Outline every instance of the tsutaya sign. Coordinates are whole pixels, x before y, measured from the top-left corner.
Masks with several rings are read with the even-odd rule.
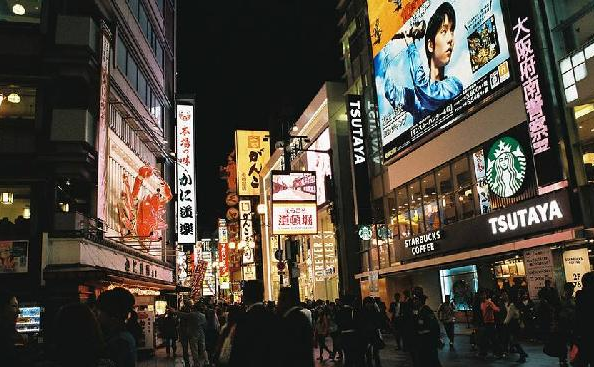
[[[439,230],[400,240],[398,244],[396,257],[401,261],[405,262],[414,259],[451,252],[457,252],[490,245],[513,239],[522,238],[544,232],[550,232],[558,228],[570,225],[573,221],[568,191],[564,189],[553,192],[497,210],[488,215],[482,215],[463,221],[454,223]]]
[[[553,221],[557,219],[562,220],[564,216],[563,211],[556,200],[552,200],[550,201],[520,209],[507,214],[491,218],[488,221],[491,226],[492,232],[495,235],[509,231],[513,232],[519,229],[534,226],[534,225]]]
[[[366,155],[366,129],[361,95],[347,95],[347,101],[348,108],[347,113],[351,137],[352,146],[353,178],[357,208],[356,217],[357,224],[371,224],[370,212],[367,204],[370,200],[369,176]]]

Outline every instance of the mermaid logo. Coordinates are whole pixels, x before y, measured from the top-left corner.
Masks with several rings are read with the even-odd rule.
[[[487,170],[488,184],[492,192],[501,197],[510,197],[517,193],[522,186],[525,177],[526,169],[526,157],[518,141],[510,137],[504,137],[495,141],[490,150],[487,159]]]

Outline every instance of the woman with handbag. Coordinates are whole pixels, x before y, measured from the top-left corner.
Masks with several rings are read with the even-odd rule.
[[[515,299],[509,299],[506,297],[504,297],[504,302],[507,312],[506,317],[503,323],[507,331],[508,338],[509,342],[509,348],[510,352],[515,351],[520,354],[520,359],[516,362],[521,363],[525,363],[528,355],[524,350],[519,342],[518,337],[521,327],[521,322],[519,308],[517,305],[519,300]]]

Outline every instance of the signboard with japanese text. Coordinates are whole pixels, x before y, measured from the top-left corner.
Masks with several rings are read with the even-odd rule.
[[[273,227],[273,234],[277,235],[284,234],[288,235],[307,234],[317,234],[317,205],[315,201],[313,202],[287,202],[281,203],[277,202],[273,203],[273,211],[272,215]]]
[[[226,243],[219,243],[218,249],[219,261],[219,276],[221,277],[229,274],[229,245]]]
[[[177,284],[183,286],[187,286],[187,281],[189,277],[188,270],[188,265],[185,251],[177,250],[176,253],[176,274]]]
[[[260,196],[260,172],[270,157],[270,133],[267,131],[252,131],[238,130],[235,132],[236,164],[238,185],[238,196]]]
[[[221,243],[227,243],[229,242],[228,235],[227,223],[225,219],[219,219],[218,222],[218,236],[219,234],[218,242]]]
[[[29,241],[0,241],[0,273],[24,273],[28,272],[28,249]]]
[[[566,281],[574,284],[574,292],[583,289],[582,281],[582,277],[585,273],[590,272],[590,268],[589,253],[587,248],[583,248],[579,249],[569,250],[563,252],[563,263]]]
[[[202,296],[210,296],[215,294],[215,274],[213,274],[213,268],[212,253],[209,251],[202,251],[202,259],[206,264],[206,269],[202,289]]]
[[[176,191],[178,196],[177,201],[176,215],[178,239],[178,243],[196,244],[196,224],[195,220],[196,206],[195,164],[194,155],[194,123],[193,119],[194,111],[194,106],[190,105],[177,105],[176,150],[177,163],[176,166]]]
[[[325,187],[326,177],[332,177],[330,150],[331,146],[329,130],[327,127],[310,146],[306,152],[307,156],[307,170],[316,172],[317,200],[317,204],[320,205],[324,204],[327,200],[327,195],[325,191]]]
[[[98,177],[97,206],[97,218],[105,221],[107,214],[107,171],[108,157],[107,153],[108,141],[108,118],[109,100],[109,72],[110,46],[110,41],[111,33],[106,25],[102,22],[102,39],[101,60],[100,83],[99,110],[99,117],[97,127],[96,143],[97,155],[97,173]]]
[[[543,246],[532,249],[526,250],[524,252],[524,262],[526,275],[526,279],[528,286],[528,292],[531,299],[538,299],[538,291],[545,286],[545,280],[549,280],[554,281],[554,268],[552,252],[549,246]]]
[[[207,262],[203,260],[198,260],[196,264],[195,269],[193,273],[191,289],[190,295],[192,299],[197,300],[201,295],[202,297],[203,283],[205,278],[205,274],[207,269]]]
[[[316,202],[316,192],[317,188],[316,183],[316,173],[312,171],[302,171],[286,173],[279,171],[272,171],[272,201],[289,201],[293,202],[310,201]]]
[[[240,231],[240,240],[247,244],[254,243],[254,236],[253,225],[251,204],[250,200],[241,200],[239,203]]]
[[[368,9],[371,41],[373,50],[375,76],[384,162],[404,155],[490,102],[511,87],[510,56],[502,8],[500,0],[479,0],[473,1],[451,0],[407,0],[400,1],[368,0]]]
[[[555,123],[555,105],[552,100],[546,69],[540,62],[541,55],[538,48],[537,34],[538,30],[533,19],[530,2],[525,0],[509,1],[509,7],[511,26],[511,35],[510,40],[513,44],[513,48],[523,94],[535,167],[539,188],[563,179],[562,169],[559,157],[559,151]]]

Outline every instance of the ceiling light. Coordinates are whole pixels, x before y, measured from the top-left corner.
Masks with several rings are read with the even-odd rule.
[[[14,104],[20,103],[21,99],[21,97],[16,93],[12,93],[8,95],[7,100],[12,103],[16,103]]]
[[[13,13],[16,15],[24,15],[25,13],[25,9],[22,4],[16,3],[12,8]]]
[[[10,192],[2,192],[0,196],[0,203],[4,204],[5,205],[9,205],[13,204],[14,200],[14,193]]]
[[[25,207],[23,210],[23,218],[26,219],[30,219],[31,212],[29,207]]]

